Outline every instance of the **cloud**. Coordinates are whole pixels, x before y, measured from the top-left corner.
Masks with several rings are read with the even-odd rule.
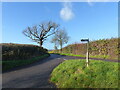
[[[91,6],[93,6],[93,2],[92,4],[93,0],[87,0],[88,4]]]
[[[60,12],[60,16],[63,20],[67,21],[72,19],[74,16],[74,14],[72,10],[72,4],[69,2],[64,2],[63,7]]]
[[[87,3],[91,6],[92,6],[96,3],[94,2],[109,2],[112,1],[110,2],[115,1],[119,1],[117,0],[87,0]]]
[[[88,2],[89,6],[93,6],[96,2],[101,2],[101,0],[91,0],[87,0],[87,4]],[[104,2],[109,1],[107,0],[102,0]]]

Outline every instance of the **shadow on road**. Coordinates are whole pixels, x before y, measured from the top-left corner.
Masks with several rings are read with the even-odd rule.
[[[50,56],[40,60],[28,65],[20,66],[16,67],[6,71],[1,72],[4,73],[5,73],[17,70],[25,68],[27,68],[39,65],[47,62],[57,58],[65,57],[67,57],[63,55],[51,54],[50,55]]]

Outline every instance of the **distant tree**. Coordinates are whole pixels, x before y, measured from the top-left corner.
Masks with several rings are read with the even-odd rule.
[[[56,46],[58,44],[60,47],[61,53],[62,51],[62,49],[63,45],[67,43],[69,39],[69,38],[66,31],[64,30],[58,30],[55,34],[51,41],[53,44],[54,42]]]
[[[29,38],[33,41],[38,43],[40,46],[41,48],[42,46],[44,41],[50,36],[54,34],[56,34],[54,33],[58,30],[59,26],[59,25],[54,22],[50,21],[49,22],[45,22],[38,25],[32,26],[34,27],[27,27],[24,31],[23,29],[23,34]]]
[[[57,50],[58,48],[58,41],[56,35],[53,35],[55,36],[51,39],[51,43],[54,43],[54,49]]]
[[[57,50],[57,38],[54,36],[51,40],[51,41],[49,42],[54,43],[54,49]]]

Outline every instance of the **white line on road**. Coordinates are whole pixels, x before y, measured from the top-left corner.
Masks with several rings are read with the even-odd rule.
[[[62,60],[66,60],[68,59],[64,59]]]

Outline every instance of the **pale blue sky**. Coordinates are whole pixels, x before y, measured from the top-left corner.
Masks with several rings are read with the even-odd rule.
[[[29,2],[21,2],[13,3],[15,2],[7,3],[9,2],[5,3],[6,2],[2,3],[2,15],[3,23],[2,28],[3,26],[2,32],[3,37],[2,42],[5,43],[12,43],[31,44],[36,44],[22,34],[22,32],[26,27],[35,25],[40,23],[44,21],[48,21],[51,20],[61,25],[61,27],[65,28],[68,33],[69,37],[70,35],[70,40],[68,44],[71,44],[76,42],[80,42],[80,39],[83,38],[90,38],[90,40],[94,40],[101,39],[105,38],[118,37],[118,3],[113,2],[95,3],[89,4],[86,2],[74,2],[70,3],[52,2],[35,2],[37,3]],[[54,45],[50,43],[50,37],[42,46],[48,49],[53,49]]]

